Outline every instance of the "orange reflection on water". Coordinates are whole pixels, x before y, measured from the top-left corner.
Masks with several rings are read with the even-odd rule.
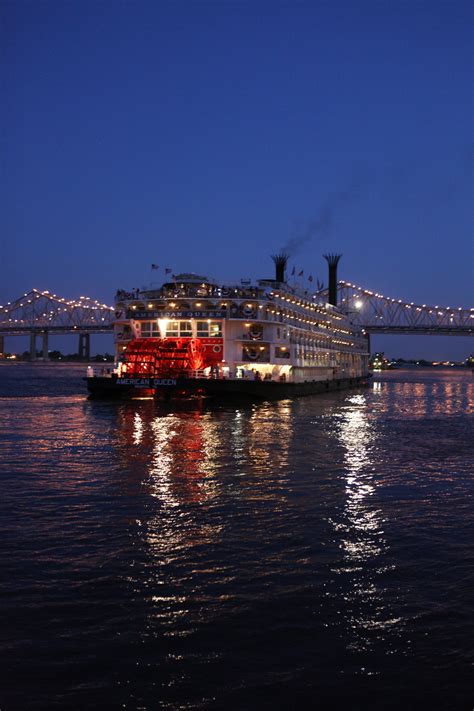
[[[122,445],[121,451],[130,461],[132,465],[144,465],[143,482],[151,495],[160,499],[170,505],[176,505],[186,502],[202,502],[212,497],[215,471],[214,450],[218,442],[217,425],[210,418],[198,411],[176,412],[157,412],[152,402],[135,411],[131,405],[122,412],[120,436]]]
[[[474,404],[474,379],[469,369],[449,370],[428,369],[409,371],[386,371],[374,378],[372,388],[374,393],[382,395],[377,400],[377,412],[400,415],[408,419],[418,419],[448,416],[473,412]]]
[[[287,402],[240,407],[233,410],[207,410],[202,408],[166,409],[152,401],[126,403],[119,412],[119,426],[117,451],[124,460],[130,475],[141,476],[143,489],[157,504],[150,507],[149,517],[140,522],[139,535],[144,538],[153,556],[162,561],[186,547],[214,542],[221,534],[225,519],[220,514],[214,519],[200,512],[200,507],[227,505],[229,498],[249,501],[251,506],[269,501],[278,508],[285,506],[285,479],[292,433],[291,403]],[[272,473],[272,485],[265,475],[270,469]]]
[[[156,504],[149,507],[149,515],[139,523],[138,532],[157,566],[165,565],[184,549],[213,542],[220,535],[221,525],[206,522],[199,514],[199,508],[208,504],[216,495],[218,486],[216,480],[216,450],[220,445],[218,423],[198,409],[174,410],[164,410],[156,403],[152,401],[140,403],[128,403],[121,412],[118,449],[127,461],[127,467],[142,479],[142,487]]]

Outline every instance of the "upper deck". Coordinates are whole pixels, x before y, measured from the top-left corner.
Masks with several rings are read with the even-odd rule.
[[[353,345],[366,344],[358,329],[352,325],[346,315],[330,304],[320,300],[317,295],[292,287],[286,283],[267,279],[253,284],[247,281],[238,285],[223,285],[207,278],[191,274],[182,274],[158,287],[150,287],[130,292],[118,291],[116,297],[117,321],[150,321],[168,319],[176,321],[182,319],[243,321],[246,328],[257,323],[276,323],[284,325],[294,333],[311,333],[336,338],[338,345]],[[245,331],[241,337],[246,340]]]

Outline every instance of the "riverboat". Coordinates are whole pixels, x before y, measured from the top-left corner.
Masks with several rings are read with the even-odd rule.
[[[97,374],[91,365],[88,370],[87,385],[91,397],[193,397],[279,399],[363,385],[368,377],[368,336],[351,322],[349,316],[337,306],[337,264],[341,255],[325,255],[329,265],[329,291],[327,300],[286,281],[287,254],[274,255],[275,279],[241,280],[240,284],[224,285],[206,277],[188,273],[174,275],[160,286],[129,292],[120,289],[116,295],[114,332],[116,349],[115,368]]]

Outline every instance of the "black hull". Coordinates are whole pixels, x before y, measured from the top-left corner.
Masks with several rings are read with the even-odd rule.
[[[136,378],[120,380],[116,378],[104,377],[87,378],[87,386],[91,398],[128,398],[155,397],[167,400],[175,398],[209,397],[222,400],[241,398],[260,400],[275,400],[306,396],[351,388],[362,387],[368,384],[368,377],[345,378],[326,381],[307,381],[300,383],[246,380],[200,379],[179,378],[175,379],[160,379],[158,385],[154,378]]]

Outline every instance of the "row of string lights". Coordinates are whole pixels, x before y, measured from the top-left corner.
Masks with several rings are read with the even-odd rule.
[[[446,307],[441,307],[437,305],[432,307],[425,304],[422,305],[414,304],[415,302],[405,303],[400,299],[396,299],[368,290],[346,281],[340,281],[339,285],[343,287],[352,289],[365,296],[378,298],[390,303],[399,305],[407,309],[411,309],[413,308],[418,311],[429,309],[428,313],[432,314],[435,309],[438,315],[449,315],[454,314],[455,311],[467,311],[474,312],[474,308],[468,309],[463,309],[463,307],[452,308],[448,306]],[[473,314],[470,318],[474,318]]]

